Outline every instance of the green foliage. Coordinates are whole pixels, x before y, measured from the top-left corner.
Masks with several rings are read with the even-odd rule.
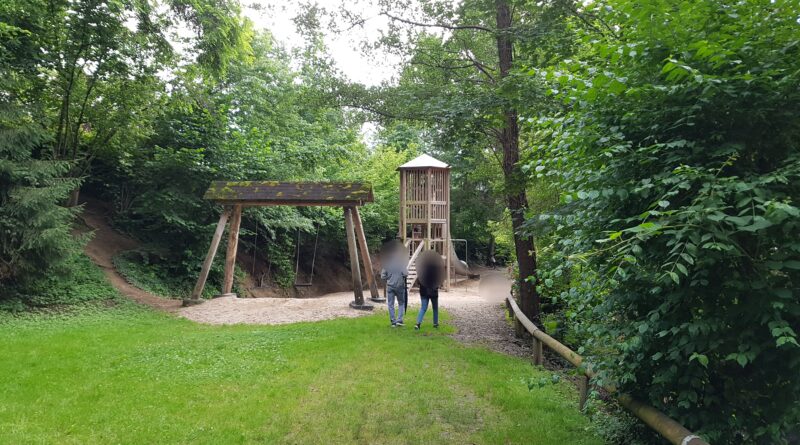
[[[397,151],[398,146],[396,141],[393,143],[387,142],[364,154],[364,158],[354,157],[347,179],[359,179],[372,183],[375,202],[359,209],[363,222],[365,233],[372,247],[375,248],[388,238],[392,238],[397,235],[397,229],[399,222],[399,175],[395,169],[417,155],[413,145],[406,145],[403,150]]]
[[[496,221],[491,220],[487,221],[488,230],[495,242],[495,258],[498,264],[512,263],[515,262],[515,252],[512,233],[511,220],[510,212],[505,209],[500,220]]]
[[[37,308],[49,308],[68,305],[77,305],[85,303],[100,302],[114,299],[119,296],[117,292],[106,279],[101,270],[87,257],[81,254],[76,254],[65,259],[62,266],[66,272],[62,274],[44,274],[25,286],[15,287],[11,293],[5,295],[8,299],[0,299],[0,310],[16,312],[32,307]]]
[[[35,155],[50,141],[48,135],[33,117],[38,105],[26,102],[33,87],[25,67],[20,66],[19,53],[30,51],[24,38],[28,35],[24,30],[5,24],[0,30],[4,43],[0,50],[0,292],[7,295],[12,293],[11,288],[28,286],[37,277],[63,273],[64,262],[80,248],[80,241],[69,233],[75,211],[60,206],[72,190],[79,185],[80,180],[64,178],[70,167],[69,163],[37,159]]]
[[[797,336],[800,325],[800,209],[796,198],[800,195],[800,44],[797,21],[800,11],[796,2],[778,1],[684,3],[677,9],[668,1],[639,2],[620,0],[589,6],[603,32],[589,31],[584,35],[578,58],[564,62],[538,77],[568,109],[535,121],[531,127],[544,142],[528,163],[528,172],[555,181],[562,191],[562,207],[548,216],[529,220],[531,231],[548,224],[557,237],[553,246],[566,261],[541,272],[542,280],[570,272],[573,288],[561,293],[590,342],[586,345],[592,360],[600,366],[602,381],[612,380],[717,443],[782,443],[800,420],[800,347]]]
[[[315,102],[315,96],[304,89],[301,75],[290,68],[287,56],[274,42],[269,34],[258,34],[252,42],[253,60],[233,61],[218,82],[204,82],[195,70],[183,71],[171,84],[171,94],[153,125],[154,133],[136,149],[105,154],[96,160],[89,190],[115,202],[115,224],[148,244],[147,264],[158,269],[159,280],[176,283],[166,285],[172,292],[191,287],[184,284],[195,279],[219,217],[220,207],[204,199],[203,194],[212,180],[331,180],[351,175],[347,167],[365,149],[358,141],[354,123],[346,122],[344,113]],[[341,226],[341,217],[322,210],[274,207],[247,210],[243,216],[242,250],[256,249],[259,256],[270,263],[273,278],[282,287],[290,287],[294,281],[294,240],[298,229],[313,234],[317,225]],[[343,239],[342,231],[322,232],[321,242]],[[212,286],[218,284],[222,276],[216,265],[209,276]],[[261,246],[254,246],[256,230],[260,235]]]
[[[603,439],[605,444],[647,445],[664,442],[659,437],[636,417],[617,404],[611,403],[597,392],[591,391],[583,413],[588,416],[591,422],[588,430]]]
[[[164,261],[162,253],[144,247],[139,249],[123,252],[113,257],[113,263],[117,272],[133,285],[152,294],[167,298],[181,299],[190,294],[196,282],[196,276],[177,274]],[[224,255],[218,255],[215,259],[209,274],[209,279],[203,291],[203,298],[209,298],[220,293],[220,291],[224,265]],[[238,266],[234,272],[234,283],[233,292],[237,294],[244,279],[244,273]]]

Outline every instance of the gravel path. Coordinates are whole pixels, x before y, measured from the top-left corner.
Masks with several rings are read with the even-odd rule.
[[[462,280],[448,292],[440,292],[440,306],[452,316],[451,321],[458,331],[452,336],[459,341],[471,345],[481,345],[498,352],[523,357],[530,356],[530,346],[514,337],[512,326],[506,321],[504,298],[509,294],[511,282],[502,271],[481,270],[481,280]],[[247,298],[225,297],[213,299],[200,305],[177,309],[178,315],[198,322],[210,324],[281,324],[317,321],[343,317],[353,318],[387,310],[384,303],[373,303],[374,311],[354,310],[348,306],[353,299],[353,292],[340,292],[315,298],[300,299],[294,298]],[[419,306],[418,291],[412,290],[408,306],[415,308]],[[413,327],[413,320],[407,320],[407,328]],[[431,323],[431,316],[427,314],[425,323]]]
[[[483,345],[496,352],[523,357],[530,357],[530,346],[515,337],[511,324],[507,322],[505,314],[505,297],[510,294],[511,280],[501,271],[484,270],[481,275],[481,280],[467,282],[466,293],[475,297],[463,300],[446,301],[442,304],[452,316],[452,321],[457,330],[453,337],[466,344],[473,345]]]
[[[349,303],[353,300],[353,292],[341,292],[313,298],[254,298],[220,297],[209,300],[199,305],[181,308],[177,311],[179,315],[194,321],[210,324],[285,324],[289,323],[319,321],[336,318],[352,318],[372,314],[373,311],[356,310],[349,307]],[[372,303],[378,308],[384,305],[379,303]]]

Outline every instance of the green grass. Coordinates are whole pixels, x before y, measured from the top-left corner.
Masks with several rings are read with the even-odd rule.
[[[124,443],[326,443],[400,444],[443,443],[597,444],[601,441],[587,432],[588,422],[578,411],[575,390],[567,382],[529,390],[525,381],[550,375],[534,368],[527,361],[461,345],[446,335],[448,331],[389,329],[383,316],[278,326],[206,326],[160,314],[117,299],[117,307],[90,306],[72,314],[46,314],[15,316],[0,313],[0,443],[57,443],[61,444]]]

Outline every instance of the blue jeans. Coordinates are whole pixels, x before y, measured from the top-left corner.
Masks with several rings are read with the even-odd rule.
[[[421,308],[418,315],[417,320],[417,325],[421,324],[426,311],[428,307],[429,301],[432,303],[433,317],[433,321],[434,325],[438,325],[438,298],[434,298],[424,297],[421,296]]]
[[[405,288],[395,288],[391,286],[387,286],[387,302],[390,318],[392,324],[398,323],[402,323],[405,310]],[[395,299],[397,300],[398,306],[398,314],[396,319],[395,317]]]

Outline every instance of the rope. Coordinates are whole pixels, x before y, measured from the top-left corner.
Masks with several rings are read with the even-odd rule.
[[[255,229],[255,237],[254,241],[253,254],[252,269],[251,276],[255,278],[256,260],[256,256],[258,248],[257,246],[258,240],[258,222],[256,222]]]
[[[297,279],[299,275],[300,251],[300,228],[297,232],[296,243],[296,256],[295,279],[294,286],[309,286],[313,285],[313,281],[315,265],[318,243],[320,228],[319,223],[317,227],[314,246],[310,275],[308,283],[298,283]]]

